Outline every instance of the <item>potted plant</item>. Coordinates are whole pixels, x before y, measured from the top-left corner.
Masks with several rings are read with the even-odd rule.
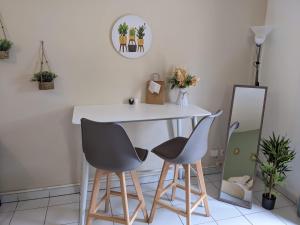
[[[145,34],[146,24],[145,24],[141,26],[140,25],[137,29],[136,27],[138,42],[138,51],[144,51],[144,38]]]
[[[124,52],[127,45],[127,36],[128,30],[128,26],[124,21],[124,23],[119,25],[118,29],[119,35],[120,51],[122,50]]]
[[[189,74],[185,69],[181,68],[176,68],[173,75],[169,80],[169,84],[171,85],[171,89],[174,89],[176,86],[179,90],[179,91],[176,103],[177,104],[181,106],[187,106],[188,104],[188,100],[187,96],[188,92],[187,93],[187,88],[191,86],[197,86],[195,85],[199,82],[199,78],[198,78],[194,75]]]
[[[32,81],[37,82],[39,82],[39,89],[41,90],[45,90],[54,89],[54,79],[58,76],[54,73],[49,71],[41,71],[39,72],[34,74],[32,80]]]
[[[288,165],[295,157],[295,151],[291,150],[290,145],[290,140],[285,137],[277,136],[273,133],[270,137],[266,139],[262,139],[260,146],[260,150],[263,155],[263,159],[258,158],[257,160],[261,171],[262,177],[266,187],[266,192],[262,194],[262,207],[269,210],[273,210],[276,202],[276,196],[275,185],[281,185],[285,179],[287,175],[285,174],[289,171],[291,171]]]
[[[12,42],[8,40],[5,37],[4,39],[0,39],[0,59],[8,59],[9,57],[9,51],[12,46]]]
[[[136,52],[137,48],[136,42],[135,39],[136,31],[134,27],[133,27],[129,29],[129,36],[128,51],[131,52]]]

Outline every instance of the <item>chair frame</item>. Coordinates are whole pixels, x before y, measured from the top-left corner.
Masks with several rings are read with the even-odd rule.
[[[191,215],[196,208],[202,203],[204,203],[205,212],[205,216],[209,217],[210,215],[208,203],[208,200],[204,178],[202,167],[201,160],[194,163],[195,167],[199,189],[199,192],[191,188],[190,178],[191,164],[183,164],[185,171],[185,185],[177,184],[178,176],[178,172],[179,164],[174,164],[174,178],[172,182],[165,187],[164,186],[164,182],[168,172],[172,163],[166,162],[165,160],[158,185],[153,203],[150,216],[148,222],[152,223],[158,205],[165,208],[170,210],[182,216],[186,217],[186,224],[191,225]],[[186,205],[186,209],[185,211],[169,205],[161,201],[160,202],[160,198],[167,192],[169,188],[172,188],[172,194],[171,198],[173,201],[176,197],[176,188],[179,188],[185,191]],[[200,198],[191,204],[191,193],[195,194]]]
[[[91,225],[94,219],[100,219],[114,222],[127,225],[131,225],[135,220],[138,214],[139,210],[142,210],[144,217],[146,223],[148,220],[148,216],[145,201],[143,196],[142,191],[138,178],[136,171],[129,171],[137,194],[127,193],[126,186],[125,172],[116,172],[116,175],[119,177],[121,190],[120,192],[110,190],[111,182],[111,177],[113,172],[96,169],[95,179],[93,185],[92,195],[91,198],[90,205],[87,217],[87,225]],[[97,212],[103,202],[105,202],[105,211],[107,212],[109,209],[109,201],[111,195],[116,196],[121,196],[122,200],[123,209],[124,217],[118,216],[112,216],[102,213]],[[106,192],[97,204],[97,198],[99,193],[100,185],[100,180],[102,176],[106,176]],[[139,203],[131,215],[129,215],[128,202],[128,198],[138,199]]]

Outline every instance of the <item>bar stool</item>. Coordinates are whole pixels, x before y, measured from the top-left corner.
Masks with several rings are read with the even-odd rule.
[[[140,148],[134,148],[124,129],[120,125],[113,123],[101,123],[88,120],[89,119],[81,119],[82,139],[82,143],[83,149],[86,159],[96,170],[89,210],[87,217],[87,225],[91,225],[93,219],[99,219],[130,225],[134,222],[140,210],[142,210],[146,222],[148,218],[146,206],[137,174],[135,169],[144,162],[148,155],[148,151]],[[98,212],[101,203],[105,201],[105,211],[108,211],[110,195],[121,196],[123,208],[124,217],[118,216],[112,216]],[[137,194],[129,194],[126,189],[125,172],[129,170]],[[111,181],[111,177],[114,172],[120,179],[121,192],[114,191],[110,190]],[[106,192],[98,204],[97,201],[100,185],[100,178],[106,175]],[[128,208],[128,198],[133,198],[138,200],[138,204],[132,215],[129,215]]]
[[[220,110],[212,115],[205,117],[197,124],[189,138],[179,137],[166,141],[152,150],[152,152],[164,160],[164,162],[158,186],[156,192],[148,223],[152,222],[158,205],[168,209],[182,216],[186,217],[186,225],[191,225],[191,213],[197,208],[199,204],[203,202],[205,208],[206,216],[210,216],[207,196],[203,173],[202,169],[201,158],[205,155],[207,151],[209,130],[215,118],[221,115],[222,111]],[[185,190],[186,211],[181,210],[160,201],[161,196],[167,192],[169,188],[172,188],[172,200],[174,200],[176,196],[175,197],[176,187]],[[199,189],[199,191],[190,188],[190,171],[191,165],[195,165],[195,167]],[[174,178],[172,182],[164,188],[164,181],[169,169],[173,163],[175,168]],[[178,165],[182,164],[185,170],[185,185],[177,184]],[[191,205],[191,192],[200,198]]]

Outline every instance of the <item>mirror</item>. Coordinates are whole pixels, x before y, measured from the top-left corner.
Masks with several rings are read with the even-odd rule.
[[[252,208],[252,189],[253,189],[256,167],[256,155],[258,150],[260,139],[267,91],[266,87],[247,86],[241,85],[235,85],[233,92],[231,110],[227,134],[227,139],[224,164],[223,163],[223,168],[221,184],[219,195],[219,200],[247,208]]]

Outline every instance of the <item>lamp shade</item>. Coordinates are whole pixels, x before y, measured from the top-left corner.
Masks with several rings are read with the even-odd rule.
[[[262,45],[264,42],[268,34],[272,31],[272,27],[268,26],[252,26],[251,29],[254,32],[255,36],[255,43],[258,45]]]

